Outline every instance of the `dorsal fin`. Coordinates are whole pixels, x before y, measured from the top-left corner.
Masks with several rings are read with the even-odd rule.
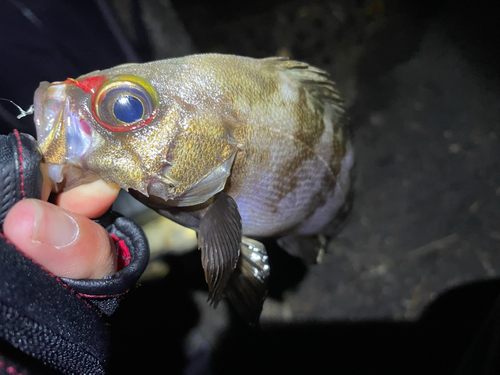
[[[306,63],[297,61],[282,57],[272,57],[261,60],[263,63],[281,71],[288,75],[292,79],[298,81],[306,87],[308,92],[314,97],[324,103],[331,103],[340,117],[345,113],[342,98],[337,90],[334,82],[330,80],[329,74],[325,71],[310,65]]]

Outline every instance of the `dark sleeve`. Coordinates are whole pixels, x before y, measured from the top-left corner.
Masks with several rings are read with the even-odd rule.
[[[106,366],[109,342],[107,317],[112,314],[122,296],[135,283],[146,267],[148,259],[147,242],[141,229],[130,220],[111,211],[97,221],[107,229],[119,252],[121,269],[114,275],[98,280],[77,280],[60,278],[51,274],[20,252],[0,233],[0,374],[81,373],[90,374],[104,374]],[[5,136],[0,136],[0,193],[2,197],[0,220],[2,224],[6,214],[13,204],[23,198],[37,198],[41,196],[42,177],[40,169],[40,155],[33,137],[15,132]]]

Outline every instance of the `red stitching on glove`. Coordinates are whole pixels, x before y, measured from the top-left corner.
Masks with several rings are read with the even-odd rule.
[[[14,129],[13,133],[15,134],[18,144],[18,152],[20,168],[21,191],[22,195],[22,199],[26,198],[25,197],[24,182],[24,173],[23,160],[22,149],[22,145],[20,137],[18,130]]]
[[[112,234],[110,234],[110,236],[114,242],[116,247],[117,247],[118,253],[118,270],[120,270],[124,268],[128,265],[130,264],[131,258],[130,250],[123,239],[119,239],[116,235]]]
[[[12,366],[8,366],[4,363],[0,361],[0,368],[1,368],[5,369],[8,374],[15,375],[24,375],[23,373],[19,372]]]
[[[128,291],[128,290],[122,293],[111,295],[95,295],[80,293],[76,293],[82,298],[90,298],[101,299],[116,298],[121,296],[127,293]]]

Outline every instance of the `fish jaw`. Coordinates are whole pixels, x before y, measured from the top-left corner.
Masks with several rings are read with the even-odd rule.
[[[73,176],[70,180],[80,180],[78,184],[88,182],[90,173],[81,170],[83,159],[91,147],[93,140],[92,128],[89,123],[88,115],[78,109],[80,103],[88,100],[89,95],[80,89],[71,85],[70,81],[52,83],[42,82],[35,92],[34,101],[34,114],[38,145],[46,163],[49,167],[49,176],[54,186],[62,181],[70,171],[79,177]],[[69,100],[69,92],[76,100]],[[98,178],[94,176],[89,179],[94,180]]]
[[[46,155],[56,139],[60,138],[60,128],[62,125],[61,118],[63,107],[66,101],[66,85],[63,83],[50,84],[49,82],[42,82],[39,87],[35,92],[34,99],[34,117],[38,142],[41,152]],[[51,160],[56,163],[64,161],[63,154],[59,153],[58,155],[52,155]]]

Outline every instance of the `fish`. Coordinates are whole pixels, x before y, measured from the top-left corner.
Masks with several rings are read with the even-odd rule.
[[[295,255],[310,253],[310,243],[317,250],[315,239],[334,235],[351,206],[354,157],[351,132],[341,97],[328,73],[306,63],[279,57],[259,59],[224,54],[200,54],[145,63],[125,64],[52,83],[42,81],[34,96],[34,115],[38,144],[48,168],[54,191],[61,191],[98,179],[114,183],[128,191],[137,199],[166,217],[197,231],[201,260],[209,290],[208,302],[215,306],[226,296],[248,322],[258,321],[267,292],[266,284],[270,273],[268,256],[262,239],[277,238],[281,247]]]

